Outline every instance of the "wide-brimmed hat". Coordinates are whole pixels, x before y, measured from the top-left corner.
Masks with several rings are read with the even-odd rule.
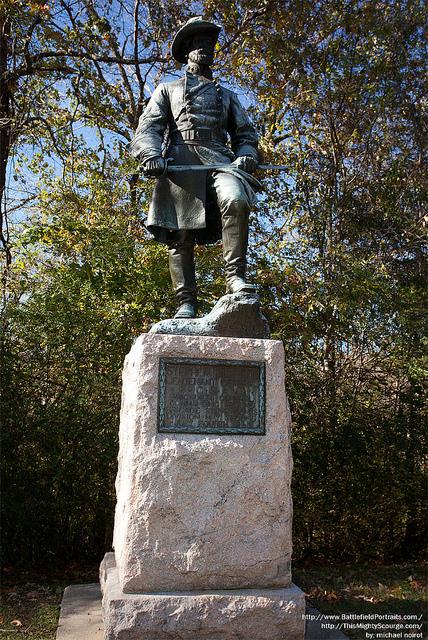
[[[189,19],[184,26],[179,29],[174,38],[171,49],[173,58],[177,61],[185,64],[187,61],[187,55],[188,53],[186,45],[188,40],[194,35],[199,32],[211,32],[217,38],[221,30],[220,26],[212,22],[203,19],[202,17],[198,16]]]

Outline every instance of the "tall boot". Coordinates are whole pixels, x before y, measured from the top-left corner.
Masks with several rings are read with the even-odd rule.
[[[196,315],[197,291],[196,287],[194,253],[194,242],[192,237],[191,241],[187,239],[183,242],[177,242],[169,248],[169,268],[174,292],[180,305],[177,312],[174,317],[179,318],[194,318]]]
[[[226,281],[226,293],[255,293],[257,289],[255,285],[247,283],[245,278],[247,263],[246,258],[248,243],[248,212],[242,207],[241,203],[237,202],[231,204],[223,214],[222,219],[222,233],[223,255],[225,263]]]

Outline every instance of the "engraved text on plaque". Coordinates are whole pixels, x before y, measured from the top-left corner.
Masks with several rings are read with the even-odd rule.
[[[265,431],[265,364],[261,362],[221,360],[201,360],[182,358],[160,358],[158,431],[166,432],[263,435]]]

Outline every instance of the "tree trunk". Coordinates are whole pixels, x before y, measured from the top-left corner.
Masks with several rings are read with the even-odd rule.
[[[12,126],[10,103],[10,90],[8,84],[8,70],[7,66],[8,58],[8,41],[10,37],[10,24],[9,19],[5,16],[0,14],[0,212],[1,216],[0,229],[0,241],[5,255],[6,273],[11,261],[11,254],[9,244],[7,224],[7,217],[5,203],[6,171],[10,151],[11,133],[11,124]]]

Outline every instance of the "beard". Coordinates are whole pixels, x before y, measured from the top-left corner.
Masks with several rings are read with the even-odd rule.
[[[189,62],[200,65],[207,65],[209,66],[213,64],[214,56],[213,52],[208,52],[202,49],[196,49],[189,52],[188,57]]]

